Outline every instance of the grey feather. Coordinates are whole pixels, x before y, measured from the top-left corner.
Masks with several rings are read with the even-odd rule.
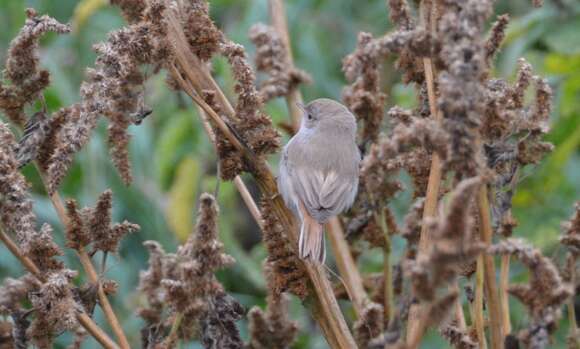
[[[356,133],[356,122],[354,117],[347,108],[334,101],[325,99],[321,99],[311,102],[305,109],[305,115],[299,131],[285,146],[280,164],[280,171],[278,179],[279,190],[284,199],[286,204],[303,223],[304,219],[299,209],[300,202],[302,202],[309,216],[313,217],[319,224],[324,224],[331,218],[346,210],[353,204],[358,187],[360,154],[355,141]],[[302,226],[300,253],[303,254],[303,245],[308,242],[304,237],[304,224]],[[321,255],[325,255],[322,241],[316,243],[315,249],[322,248]]]

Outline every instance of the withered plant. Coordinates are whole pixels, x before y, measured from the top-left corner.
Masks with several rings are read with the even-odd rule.
[[[492,17],[492,0],[422,0],[410,4],[405,0],[387,0],[389,18],[396,29],[382,36],[359,32],[357,45],[342,63],[346,81],[341,100],[356,116],[359,127],[358,142],[363,155],[359,192],[353,208],[342,217],[330,221],[326,228],[339,277],[333,285],[327,267],[298,259],[298,223],[280,197],[268,155],[280,152],[281,134],[264,108],[266,102],[283,97],[290,117],[280,128],[291,135],[300,126],[301,83],[317,83],[294,63],[282,0],[269,0],[271,24],[255,24],[247,35],[256,46],[255,71],[243,46],[234,42],[212,21],[206,0],[111,0],[122,12],[128,24],[94,46],[97,56],[93,67],[87,68],[78,103],[56,110],[47,110],[43,96],[51,75],[39,65],[39,40],[47,31],[65,35],[72,28],[29,8],[24,26],[10,45],[0,86],[0,110],[6,119],[0,123],[0,239],[26,270],[26,275],[5,279],[0,288],[0,344],[1,348],[50,347],[65,330],[75,334],[71,347],[79,348],[89,335],[106,348],[131,348],[139,344],[130,342],[109,301],[119,285],[94,267],[98,257],[104,266],[108,255],[115,254],[124,236],[140,229],[135,223],[112,223],[113,191],[105,190],[91,207],[82,208],[72,197],[64,201],[58,191],[78,152],[89,142],[100,118],[106,119],[111,160],[125,184],[132,182],[128,126],[140,124],[148,113],[142,88],[152,74],[166,74],[167,87],[190,98],[217,156],[220,180],[233,181],[261,231],[267,256],[262,265],[267,284],[266,308],[244,309],[217,279],[215,272],[236,263],[219,240],[218,200],[210,194],[200,195],[197,225],[185,243],[170,253],[156,240],[143,243],[149,254],[149,268],[141,272],[138,290],[143,303],[135,311],[145,323],[140,335],[143,348],[175,348],[182,342],[197,340],[206,348],[289,348],[305,326],[289,318],[288,297],[297,297],[315,321],[331,348],[418,348],[427,329],[434,328],[455,348],[504,348],[504,344],[535,348],[550,347],[565,305],[569,316],[569,347],[578,348],[580,334],[576,326],[573,297],[578,286],[577,261],[580,248],[580,216],[578,203],[575,215],[563,227],[561,242],[567,249],[566,263],[561,266],[525,241],[509,237],[517,223],[511,212],[511,200],[525,167],[539,163],[554,147],[542,138],[549,130],[551,87],[521,58],[515,82],[493,76],[494,58],[502,44],[510,16]],[[56,244],[52,226],[37,219],[28,182],[20,170],[26,166],[34,166],[63,226],[65,246]],[[381,71],[391,56],[404,81],[416,90],[417,108],[411,109],[386,105],[387,96],[381,87]],[[398,180],[400,171],[410,174],[414,201],[403,221],[398,222],[390,205],[397,194],[407,188]],[[226,59],[235,81],[235,97],[230,99],[213,77],[210,64],[217,55]],[[382,273],[363,275],[357,263],[364,249],[380,248],[384,260]],[[524,328],[511,328],[509,295],[524,305],[530,314]],[[530,273],[528,284],[509,283],[510,259],[520,261]],[[66,247],[76,253],[84,271],[75,270],[58,258]],[[399,235],[407,242],[402,260],[394,261],[392,236]],[[96,306],[102,309],[112,334],[105,332],[92,318]],[[246,172],[259,187],[259,197],[253,197],[240,176]],[[345,299],[353,306],[354,318],[347,317],[336,299]],[[248,319],[249,340],[242,339],[238,327],[242,318]],[[258,84],[256,71],[265,76]]]

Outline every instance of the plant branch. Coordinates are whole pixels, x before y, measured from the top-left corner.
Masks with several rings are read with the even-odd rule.
[[[278,192],[275,178],[264,159],[253,156],[245,147],[239,148],[241,144],[235,141],[231,130],[220,126],[220,117],[200,97],[203,90],[208,89],[214,91],[227,117],[231,119],[235,118],[234,110],[215,81],[204,66],[194,54],[190,51],[180,23],[174,10],[165,11],[169,25],[168,36],[173,45],[177,66],[171,69],[172,75],[180,85],[190,96],[212,119],[216,117],[216,124],[237,149],[241,151],[249,165],[252,165],[252,173],[263,195],[272,201],[273,212],[278,218],[285,230],[289,232],[293,246],[297,246],[298,238],[298,228],[292,213],[288,210]],[[330,345],[334,348],[356,348],[356,344],[347,326],[334,295],[332,287],[322,266],[304,262],[309,277],[312,283],[313,299],[311,311],[313,316],[320,326]],[[180,72],[185,73],[182,78]]]

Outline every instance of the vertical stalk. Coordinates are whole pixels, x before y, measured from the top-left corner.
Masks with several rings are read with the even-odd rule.
[[[495,272],[495,266],[493,256],[485,254],[483,256],[484,267],[485,289],[489,314],[489,318],[491,334],[491,344],[492,348],[503,348],[504,338],[502,321],[501,306],[499,298]],[[488,248],[491,245],[493,232],[492,231],[490,214],[489,210],[488,193],[487,186],[484,182],[479,189],[477,200],[479,217],[481,240]]]
[[[385,327],[388,326],[393,318],[394,312],[394,302],[392,278],[392,267],[390,262],[391,248],[391,243],[386,221],[385,210],[380,207],[380,215],[375,215],[375,218],[385,238],[385,244],[383,252],[384,299],[384,303],[383,307],[384,311],[384,319]]]
[[[574,299],[576,297],[570,297],[567,302],[568,313],[569,327],[569,341],[573,344],[572,348],[576,349],[580,349],[580,341],[577,322],[576,321],[576,317]],[[569,267],[570,277],[570,283],[575,289],[576,285],[576,275],[575,269],[576,263],[576,259],[573,255],[569,254],[567,262]],[[573,290],[573,294],[575,294],[575,290]]]
[[[425,199],[422,220],[424,222],[428,219],[436,216],[440,185],[442,178],[442,165],[440,157],[434,152],[431,157],[431,163],[426,194]],[[442,116],[437,107],[437,97],[435,87],[435,73],[431,58],[427,57],[423,59],[423,63],[427,88],[430,114],[433,119],[439,122]],[[420,9],[423,14],[422,18],[426,26],[430,31],[432,36],[436,38],[436,6],[430,1],[423,0],[420,5]],[[409,313],[407,328],[407,339],[411,339],[416,335],[415,332],[419,330],[420,304],[411,306]],[[420,239],[418,246],[417,259],[426,255],[431,245],[431,239],[426,225],[422,223]],[[426,3],[431,6],[426,8]]]
[[[501,307],[503,326],[503,332],[505,336],[511,333],[511,326],[509,304],[509,293],[508,295],[509,279],[510,255],[506,254],[501,256],[500,276],[500,280],[499,289],[501,301]]]
[[[478,339],[479,347],[481,349],[487,349],[487,342],[485,336],[484,316],[483,311],[484,280],[484,262],[483,257],[481,254],[477,259],[476,278],[475,297],[473,307],[473,320],[476,330]]]

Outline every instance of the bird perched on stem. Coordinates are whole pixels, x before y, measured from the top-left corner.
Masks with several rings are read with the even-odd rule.
[[[360,153],[355,141],[357,127],[355,117],[344,105],[329,99],[317,99],[305,106],[299,105],[304,113],[299,131],[293,136],[283,150],[278,181],[278,186],[286,204],[301,221],[299,244],[299,258],[324,264],[325,254],[324,224],[331,218],[341,213],[353,204],[358,188],[359,165],[361,158]]]

